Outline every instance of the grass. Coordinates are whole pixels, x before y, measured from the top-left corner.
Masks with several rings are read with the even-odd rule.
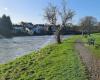
[[[99,48],[95,48],[97,47],[95,46],[99,44],[100,45],[100,37],[100,33],[98,33],[90,35],[94,38],[95,38],[95,45],[93,46],[92,44],[91,46],[87,45],[85,46],[87,47],[92,51],[93,55],[94,55],[98,58],[100,59],[100,47],[99,45]],[[81,39],[85,42],[87,42],[88,38],[81,37],[83,38]]]
[[[9,63],[0,65],[0,80],[87,80],[87,77],[85,69],[78,56],[77,55],[75,50],[74,49],[74,43],[67,43],[69,42],[73,42],[75,39],[75,37],[68,39],[62,42],[64,43],[60,44],[53,44],[46,47],[40,50],[39,52],[35,53],[34,52],[28,55],[26,55],[20,58],[17,58],[16,60]]]

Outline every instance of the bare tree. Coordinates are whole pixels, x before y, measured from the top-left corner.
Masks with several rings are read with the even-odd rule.
[[[57,38],[60,43],[61,43],[61,38],[60,37],[61,31],[66,25],[71,19],[72,21],[72,19],[74,15],[74,11],[70,9],[67,8],[67,5],[66,0],[62,0],[62,7],[61,5],[62,9],[57,11],[59,12],[59,16],[60,14],[62,24],[60,26],[57,32]]]
[[[97,19],[95,17],[91,16],[87,16],[83,18],[82,18],[80,23],[81,29],[82,27],[82,32],[86,31],[87,33],[88,31],[89,36],[92,31],[94,25],[95,26],[97,22]]]
[[[56,26],[57,18],[58,17],[57,14],[59,14],[60,15],[62,24],[58,27],[56,29],[56,41],[59,43],[61,43],[61,36],[60,38],[62,28],[65,27],[65,26],[69,20],[70,21],[73,17],[74,15],[74,11],[70,10],[72,9],[67,9],[67,5],[65,0],[63,0],[62,3],[62,9],[61,10],[57,9],[57,7],[51,4],[48,5],[48,7],[46,7],[45,12],[45,16],[44,16],[47,21],[51,24],[55,26]]]
[[[44,17],[52,26],[56,28],[58,26],[56,25],[57,19],[57,13],[58,15],[57,7],[54,5],[50,3],[46,8],[44,13]],[[56,39],[57,43],[61,43],[58,39],[57,37],[58,33],[56,36]],[[58,27],[56,30],[57,34],[58,32]]]

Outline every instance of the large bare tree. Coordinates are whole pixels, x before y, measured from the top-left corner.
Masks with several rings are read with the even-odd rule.
[[[80,25],[82,29],[82,33],[84,31],[88,32],[89,36],[92,31],[94,25],[95,26],[97,22],[97,19],[95,17],[91,16],[87,16],[83,17],[80,21]]]
[[[67,4],[66,0],[62,0],[62,3],[61,10],[58,10],[58,12],[61,18],[61,23],[60,28],[59,28],[57,33],[58,37],[58,41],[62,42],[61,41],[60,34],[62,29],[67,26],[65,25],[68,24],[69,21],[72,20],[73,17],[75,12],[71,9],[70,10],[67,6]]]
[[[55,6],[51,4],[50,4],[46,7],[44,15],[45,13],[45,16],[44,16],[47,21],[51,24],[55,26],[56,26],[56,23],[58,19],[58,13],[59,15],[61,18],[61,20],[62,24],[58,27],[56,27],[56,39],[57,43],[61,43],[61,37],[60,36],[62,28],[65,27],[65,26],[69,20],[71,20],[74,15],[74,12],[70,9],[67,8],[66,0],[62,0],[62,7],[61,5],[62,9],[61,10],[57,9],[57,6]]]
[[[57,6],[54,5],[50,3],[49,4],[45,9],[44,13],[44,17],[52,26],[56,28],[56,33],[58,33],[58,29],[56,24],[57,22],[57,17],[58,13]],[[56,34],[56,39],[57,43],[61,43],[58,39]]]

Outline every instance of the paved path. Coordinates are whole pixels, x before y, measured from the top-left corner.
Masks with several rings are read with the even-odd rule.
[[[90,75],[89,74],[90,80],[100,80],[100,58],[99,60],[94,57],[89,50],[85,47],[84,47],[83,43],[80,42],[82,41],[77,40],[77,42],[75,46],[76,50],[78,51],[83,62],[86,66]]]

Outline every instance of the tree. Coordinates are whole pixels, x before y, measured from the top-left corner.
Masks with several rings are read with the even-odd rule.
[[[12,36],[12,32],[13,26],[12,28],[12,23],[9,16],[3,15],[1,19],[0,17],[0,34],[6,37],[11,37]]]
[[[81,19],[80,25],[82,29],[82,32],[87,31],[90,36],[91,33],[93,28],[96,24],[97,23],[97,19],[95,17],[91,16],[85,16],[85,17]]]
[[[71,9],[67,9],[65,0],[61,1],[63,2],[62,7],[62,8],[63,9],[59,10],[56,8],[58,7],[51,4],[50,3],[48,7],[46,7],[44,15],[45,13],[45,16],[44,16],[47,21],[51,24],[55,26],[56,26],[56,23],[58,19],[57,16],[58,18],[58,13],[60,15],[62,24],[60,26],[56,27],[56,39],[57,43],[61,43],[61,38],[60,37],[62,28],[65,27],[66,23],[70,20],[71,20],[74,15],[74,13]]]
[[[44,14],[44,18],[54,27],[56,27],[57,17],[57,12],[58,14],[57,7],[56,6],[50,3],[45,9]],[[61,43],[58,41],[57,39],[57,43]],[[56,31],[57,33],[57,30]]]
[[[66,23],[67,25],[69,21],[72,20],[72,19],[74,15],[74,11],[70,9],[67,8],[67,5],[66,0],[62,0],[62,9],[58,11],[61,18],[61,21],[62,23],[59,29],[58,30],[57,34],[58,38],[58,41],[61,42],[60,34],[61,34],[62,29],[66,27]]]

